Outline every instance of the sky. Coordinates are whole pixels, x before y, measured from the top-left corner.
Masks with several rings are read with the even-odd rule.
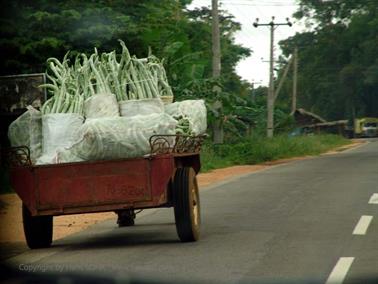
[[[261,85],[268,86],[269,76],[269,62],[263,62],[269,60],[270,52],[270,27],[261,26],[257,28],[253,27],[253,22],[259,17],[259,23],[269,23],[274,15],[276,23],[286,23],[287,16],[293,23],[293,27],[285,26],[279,26],[275,31],[275,58],[277,59],[280,53],[278,42],[291,36],[296,33],[304,30],[303,25],[294,21],[292,15],[298,8],[296,0],[219,0],[220,8],[226,10],[235,17],[235,21],[241,23],[242,30],[235,34],[235,42],[249,48],[253,51],[251,56],[239,62],[236,69],[238,74],[244,79],[250,82],[254,82],[256,88]],[[188,8],[193,9],[197,7],[206,6],[211,7],[211,0],[194,0]]]

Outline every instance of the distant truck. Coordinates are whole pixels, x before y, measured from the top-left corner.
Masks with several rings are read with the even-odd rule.
[[[378,118],[366,117],[367,118],[363,118],[355,119],[354,122],[353,133],[353,137],[377,137],[378,135]]]

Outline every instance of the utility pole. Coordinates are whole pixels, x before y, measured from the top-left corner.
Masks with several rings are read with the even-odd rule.
[[[213,55],[212,60],[212,72],[213,78],[219,78],[221,73],[221,60],[220,37],[219,25],[218,6],[218,0],[212,0],[212,51]],[[222,102],[218,100],[214,103],[213,107],[218,110],[220,117],[214,121],[213,126],[213,142],[216,144],[222,144],[224,139],[223,125],[223,121],[222,117],[223,109]],[[221,91],[219,87],[215,87],[214,91],[219,92]]]
[[[267,137],[269,138],[273,137],[274,119],[274,31],[277,26],[285,25],[292,26],[292,24],[287,17],[287,23],[274,23],[274,17],[272,17],[272,21],[268,23],[260,24],[258,17],[252,25],[256,28],[260,26],[270,26],[270,58],[269,83],[269,87],[267,99]]]
[[[294,52],[293,58],[294,56],[293,69],[293,84],[292,103],[292,108],[291,113],[294,113],[297,107],[297,82],[298,64],[298,49],[296,46]]]
[[[287,63],[282,76],[278,84],[278,86],[275,92],[274,97],[274,101],[276,100],[282,87],[285,80],[287,76],[287,74],[289,70],[293,60],[294,55],[293,57],[292,55]]]
[[[212,73],[214,78],[218,78],[220,76],[221,70],[221,63],[220,42],[219,22],[218,9],[218,0],[212,0],[212,50],[213,54],[212,63]]]

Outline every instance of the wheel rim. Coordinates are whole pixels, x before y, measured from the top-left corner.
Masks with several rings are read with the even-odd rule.
[[[199,219],[199,211],[198,200],[196,192],[194,186],[192,190],[193,198],[193,213],[194,225],[197,226],[198,226],[200,222]]]
[[[193,174],[191,177],[190,192],[191,199],[190,197],[192,215],[193,219],[192,217],[194,227],[197,228],[200,226],[200,205],[198,191],[198,187],[196,177],[194,173]]]

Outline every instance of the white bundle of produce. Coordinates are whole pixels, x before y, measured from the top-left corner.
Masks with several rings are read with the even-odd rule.
[[[163,103],[160,98],[152,98],[148,99],[130,100],[120,101],[119,104],[121,116],[126,117],[131,117],[137,115],[148,115],[156,113],[163,113],[164,111],[164,107]]]
[[[186,101],[176,102],[171,104],[165,105],[165,112],[170,115],[174,118],[179,121],[179,125],[181,120],[184,125],[186,120],[188,122],[188,128],[184,129],[185,134],[197,135],[204,134],[207,128],[207,113],[205,103],[203,100],[184,100]]]
[[[149,139],[152,135],[159,134],[166,135],[175,134],[176,120],[164,113],[159,114],[143,115],[138,115],[131,117],[113,117],[97,119],[92,119],[83,124],[78,133],[77,142],[73,145],[58,154],[58,158],[61,163],[85,160],[83,161],[94,160],[102,160],[139,157],[150,153]]]
[[[42,153],[42,124],[41,115],[40,111],[36,110],[32,106],[28,106],[27,111],[10,124],[8,131],[8,137],[10,141],[12,147],[27,146],[30,151],[30,158],[33,164]]]
[[[104,93],[102,94],[97,94],[86,99],[84,103],[84,114],[87,119],[97,118],[104,117],[115,117],[119,116],[119,108],[116,96],[110,93]]]
[[[75,135],[78,130],[82,126],[84,118],[80,115],[75,113],[50,113],[42,116],[42,149],[43,155],[37,160],[37,164],[47,164],[56,163],[56,155],[58,151],[70,146],[74,143],[75,139]]]

